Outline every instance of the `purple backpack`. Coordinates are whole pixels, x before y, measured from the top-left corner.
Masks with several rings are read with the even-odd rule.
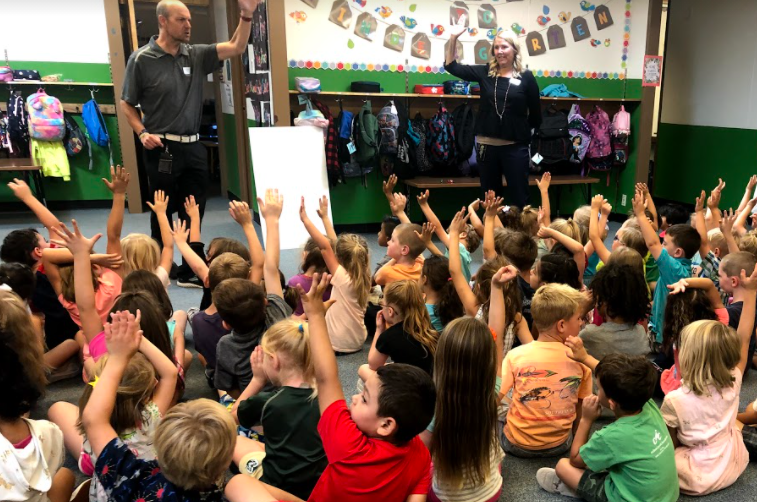
[[[587,115],[586,120],[590,126],[592,139],[586,156],[590,159],[600,159],[608,156],[612,154],[611,141],[611,123],[608,114],[596,105],[593,110]]]

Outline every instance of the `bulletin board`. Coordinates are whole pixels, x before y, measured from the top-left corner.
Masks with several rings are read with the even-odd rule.
[[[488,61],[491,44],[498,32],[506,31],[517,36],[524,64],[538,76],[612,79],[641,78],[649,0],[609,0],[593,2],[584,0],[285,0],[289,67],[324,69],[339,71],[366,70],[401,72],[444,73],[443,64],[450,33],[464,26],[468,29],[458,40],[457,49],[458,60],[466,64],[483,64]]]

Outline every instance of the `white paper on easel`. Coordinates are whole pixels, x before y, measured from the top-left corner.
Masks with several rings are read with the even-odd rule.
[[[233,88],[231,82],[224,82],[221,86],[222,112],[226,114],[234,114],[233,93]]]
[[[283,211],[280,220],[280,249],[296,249],[302,247],[309,236],[300,220],[299,213],[301,195],[305,197],[306,209],[311,220],[320,231],[325,233],[322,223],[316,212],[319,198],[327,194],[330,199],[322,128],[311,126],[299,127],[249,127],[252,162],[257,197],[264,199],[267,188],[277,189],[284,197]],[[261,216],[261,228],[266,240],[266,228],[264,220]],[[331,207],[329,207],[329,217],[331,217]]]

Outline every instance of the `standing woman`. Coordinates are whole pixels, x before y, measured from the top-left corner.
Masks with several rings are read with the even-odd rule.
[[[465,80],[479,82],[481,89],[480,106],[476,124],[477,150],[482,192],[494,190],[498,195],[502,194],[502,175],[506,177],[510,203],[521,208],[529,203],[529,189],[528,180],[530,155],[529,148],[532,130],[538,128],[541,118],[539,89],[534,76],[530,71],[522,69],[520,49],[513,32],[500,32],[494,40],[491,54],[492,58],[487,65],[465,65],[457,63],[455,51],[457,40],[464,31],[451,35],[445,62],[445,70],[452,75]]]

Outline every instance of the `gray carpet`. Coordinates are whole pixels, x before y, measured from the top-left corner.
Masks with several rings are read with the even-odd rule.
[[[542,467],[554,467],[557,459],[523,460],[507,455],[502,466],[504,481],[501,501],[527,500],[533,502],[568,500],[562,497],[548,494],[540,489],[535,479],[536,471]],[[219,197],[209,199],[203,224],[203,240],[206,244],[214,237],[234,237],[244,242],[244,236],[237,224],[228,215],[227,202]],[[698,499],[712,501],[757,500],[757,466],[750,464],[746,471],[736,483],[727,489],[712,495]],[[80,380],[74,379],[53,384],[48,387],[47,393],[33,412],[32,418],[45,418],[47,410],[52,403],[59,401],[78,402],[83,385]],[[101,209],[79,209],[67,211],[58,211],[57,215],[62,221],[70,223],[71,218],[76,218],[85,236],[104,231],[108,210]],[[370,344],[366,343],[363,352],[338,358],[341,381],[347,398],[354,393],[358,367],[365,362]],[[215,392],[208,387],[199,364],[195,361],[186,376],[186,400],[202,397],[215,398]],[[16,228],[40,227],[32,213],[2,213],[0,220],[0,239]],[[183,310],[199,305],[202,290],[178,288],[173,284],[169,291],[174,308]],[[122,236],[134,232],[149,232],[148,214],[134,215],[126,213]],[[287,278],[297,273],[300,259],[300,252],[295,250],[281,252],[281,269]],[[741,409],[757,398],[757,374],[753,370],[745,380],[741,393]],[[376,241],[376,234],[364,234],[371,248],[372,262],[378,261],[384,254]],[[187,333],[187,347],[194,353],[191,330],[188,326]],[[483,261],[480,248],[473,256],[475,267]],[[74,460],[69,456],[65,465],[78,473]],[[96,246],[97,251],[104,252],[105,241],[104,237]],[[594,429],[607,425],[607,421],[599,421]],[[611,237],[619,225],[612,224]],[[692,497],[681,497],[681,500],[696,500]],[[180,257],[177,251],[175,259],[179,263]],[[465,441],[465,435],[461,433],[460,440]],[[650,502],[655,498],[650,494]]]

